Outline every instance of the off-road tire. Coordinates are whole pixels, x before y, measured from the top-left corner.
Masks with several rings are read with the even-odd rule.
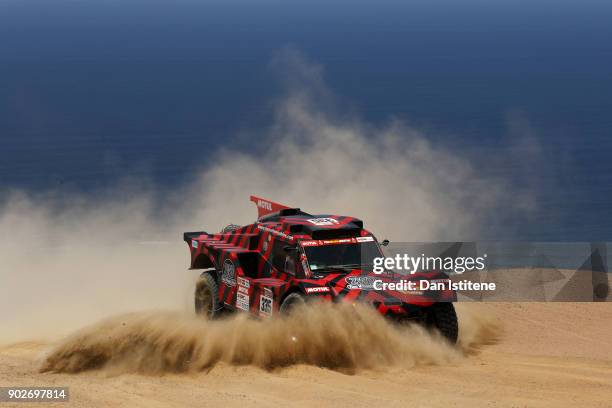
[[[203,272],[196,283],[195,296],[194,295],[195,310],[196,314],[211,319],[217,317],[220,313],[222,308],[219,301],[218,286],[213,276],[207,272]]]
[[[306,301],[303,295],[299,293],[295,292],[290,294],[285,298],[281,304],[280,309],[280,315],[287,315],[291,313],[296,307],[305,305]]]
[[[456,344],[458,337],[458,321],[454,306],[451,302],[442,302],[440,303],[436,303],[428,308],[426,319],[426,325],[431,328],[437,329],[451,344]]]

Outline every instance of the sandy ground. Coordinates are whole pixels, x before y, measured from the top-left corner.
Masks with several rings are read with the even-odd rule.
[[[38,373],[42,356],[50,347],[43,342],[18,343],[0,348],[0,386],[70,386],[71,402],[58,404],[38,403],[34,406],[110,407],[263,406],[384,406],[447,407],[479,406],[502,407],[554,407],[571,406],[612,407],[612,303],[491,303],[459,305],[473,313],[483,311],[494,314],[504,325],[504,333],[499,343],[481,346],[475,353],[444,364],[407,367],[392,365],[358,370],[353,374],[302,364],[269,370],[250,365],[236,365],[220,362],[206,372],[154,375],[127,373],[111,373],[105,370],[84,371],[76,374]],[[13,406],[23,407],[29,404],[20,403]]]

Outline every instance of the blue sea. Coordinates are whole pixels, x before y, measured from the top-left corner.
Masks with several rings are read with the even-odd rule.
[[[527,175],[538,179],[540,217],[535,220],[512,220],[516,236],[504,237],[500,230],[483,239],[507,238],[549,241],[611,241],[612,233],[612,1],[415,0],[337,1],[269,0],[121,0],[5,0],[0,3],[0,197],[12,188],[34,192],[64,188],[92,194],[129,174],[146,174],[161,189],[182,185],[223,146],[236,146],[247,151],[257,145],[256,139],[236,138],[246,130],[265,128],[272,122],[271,102],[281,93],[278,74],[270,65],[278,51],[290,46],[320,66],[329,89],[353,114],[374,125],[400,120],[422,130],[434,145],[439,144],[472,158],[481,173],[504,174],[518,182]],[[526,165],[493,159],[504,154],[515,123],[539,141],[540,160]]]

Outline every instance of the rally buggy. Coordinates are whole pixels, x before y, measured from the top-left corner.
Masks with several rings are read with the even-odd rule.
[[[259,197],[251,196],[258,209],[258,221],[245,226],[229,225],[219,233],[211,234],[202,231],[184,233],[184,240],[189,244],[191,255],[191,269],[203,269],[195,288],[195,312],[212,318],[226,311],[245,311],[257,316],[269,316],[287,312],[292,308],[311,299],[322,299],[332,301],[369,302],[383,315],[399,320],[412,319],[439,330],[450,342],[456,342],[458,333],[457,317],[453,305],[456,295],[453,291],[410,291],[374,290],[374,279],[390,280],[395,278],[388,274],[376,275],[372,272],[373,258],[383,256],[377,238],[364,228],[361,220],[352,217],[333,215],[312,215]],[[448,277],[443,272],[427,271],[411,275],[409,279],[443,279]]]

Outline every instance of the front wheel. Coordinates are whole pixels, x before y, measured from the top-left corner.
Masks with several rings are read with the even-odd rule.
[[[195,311],[197,315],[203,316],[209,318],[215,318],[219,313],[221,308],[219,301],[218,287],[213,276],[210,273],[204,272],[197,281],[195,292]]]
[[[280,313],[283,315],[287,315],[291,313],[295,308],[305,305],[306,301],[304,297],[299,293],[295,292],[288,295],[283,301],[280,307]]]
[[[426,318],[426,326],[437,329],[450,343],[455,344],[458,338],[458,321],[455,309],[453,304],[449,302],[437,303],[428,308]]]

